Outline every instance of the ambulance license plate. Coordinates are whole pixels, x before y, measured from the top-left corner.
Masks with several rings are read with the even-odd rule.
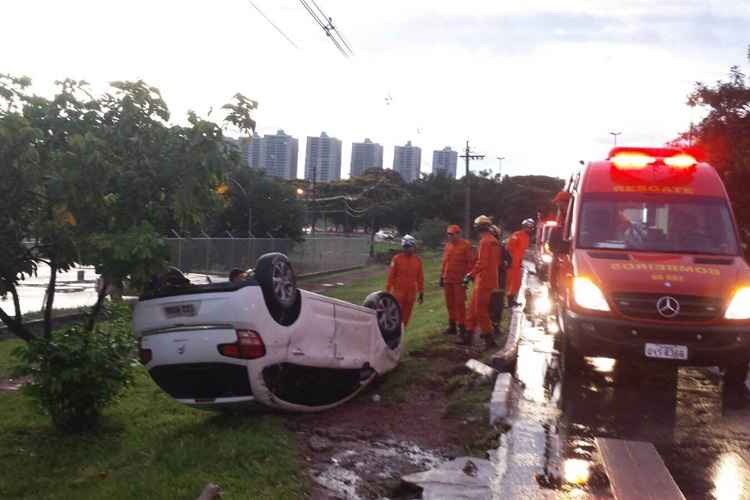
[[[645,343],[645,356],[651,358],[665,359],[684,360],[688,360],[688,351],[687,346],[677,345],[663,344]]]

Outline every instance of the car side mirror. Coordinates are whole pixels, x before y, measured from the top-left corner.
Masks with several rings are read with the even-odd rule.
[[[563,239],[563,228],[559,226],[551,228],[548,241],[549,247],[553,253],[558,254],[564,254],[569,252],[570,248],[570,242]]]

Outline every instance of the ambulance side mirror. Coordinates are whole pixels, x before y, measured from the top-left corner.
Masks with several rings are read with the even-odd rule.
[[[549,247],[554,254],[564,254],[569,252],[570,248],[570,242],[563,239],[563,228],[559,226],[551,228],[548,241]]]

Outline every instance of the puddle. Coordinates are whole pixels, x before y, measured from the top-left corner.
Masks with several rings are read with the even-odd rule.
[[[366,500],[390,497],[401,488],[401,476],[430,469],[445,462],[448,459],[437,452],[424,449],[412,443],[387,439],[382,441],[367,442],[352,440],[337,443],[337,448],[345,450],[336,453],[323,463],[316,464],[311,473],[314,481],[331,492],[333,498],[341,498],[353,500]]]

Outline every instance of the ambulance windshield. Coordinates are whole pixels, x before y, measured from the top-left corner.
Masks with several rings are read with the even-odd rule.
[[[617,249],[657,252],[735,255],[739,253],[736,235],[728,206],[723,199],[693,196],[637,194],[633,193],[601,194],[588,194],[583,202],[579,224],[578,248]]]

